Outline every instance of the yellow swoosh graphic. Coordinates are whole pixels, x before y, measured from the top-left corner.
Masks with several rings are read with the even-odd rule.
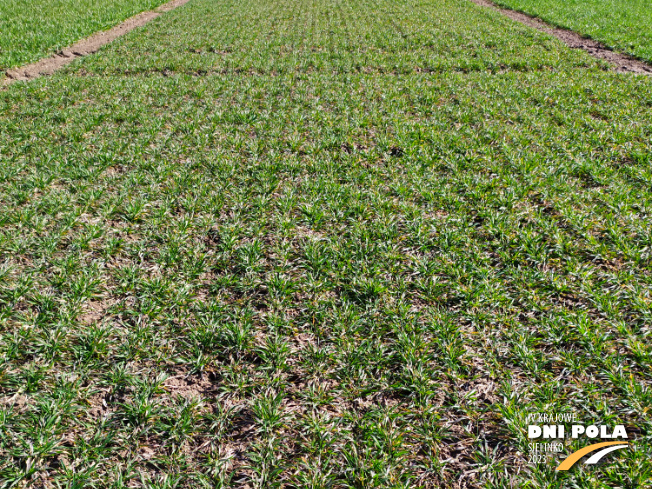
[[[628,443],[620,441],[621,442],[606,442],[594,444],[585,447],[569,455],[556,469],[558,471],[568,470],[580,459],[587,454],[604,447],[615,445],[628,445]]]

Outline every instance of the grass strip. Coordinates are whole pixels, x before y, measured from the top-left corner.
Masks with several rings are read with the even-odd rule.
[[[96,32],[107,29],[140,12],[152,9],[164,3],[165,0],[0,0],[0,72],[35,61],[90,35]]]
[[[496,4],[518,10],[540,18],[552,24],[570,29],[599,41],[616,50],[627,53],[648,61],[652,61],[652,3],[648,0],[629,0],[625,2],[616,0],[495,0]]]

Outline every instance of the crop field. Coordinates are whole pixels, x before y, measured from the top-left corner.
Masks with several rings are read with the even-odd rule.
[[[497,4],[534,15],[558,26],[568,28],[602,42],[606,45],[617,50],[628,53],[645,60],[652,61],[652,1],[647,0],[494,0]]]
[[[0,92],[0,487],[83,488],[563,488],[651,488],[652,382],[652,79],[613,73],[583,52],[464,0],[193,0],[50,77],[12,85]],[[632,447],[599,466],[578,465],[568,472],[528,461],[527,415],[536,412],[576,413],[585,422],[626,424]]]
[[[106,29],[135,14],[161,5],[166,0],[0,0],[0,71],[40,59],[40,58],[100,30]]]

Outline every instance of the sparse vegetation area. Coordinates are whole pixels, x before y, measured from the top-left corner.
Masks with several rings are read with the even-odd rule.
[[[38,59],[98,31],[110,28],[121,21],[138,13],[161,5],[166,0],[0,0],[0,72]]]
[[[647,0],[495,0],[496,4],[525,12],[541,18],[550,23],[573,30],[599,41],[616,50],[628,53],[645,60],[652,62],[652,2]]]
[[[652,82],[648,77],[615,75],[586,55],[491,11],[461,0],[252,0],[194,0],[49,78],[13,84],[0,97],[0,487],[232,487],[391,488],[650,487],[651,382]],[[526,414],[576,411],[585,422],[609,420],[627,425],[634,444],[605,465],[555,473],[553,464],[527,464]]]

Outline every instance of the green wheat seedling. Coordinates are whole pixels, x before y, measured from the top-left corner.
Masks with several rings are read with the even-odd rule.
[[[652,210],[652,84],[647,78],[608,73],[601,64],[545,35],[463,0],[297,0],[267,1],[193,0],[51,77],[12,85],[0,97],[0,487],[322,487],[327,488],[488,487],[646,487],[650,480],[649,445]],[[528,464],[527,412],[576,412],[582,419],[627,424],[635,448],[612,457],[606,465],[555,474],[554,466]]]

